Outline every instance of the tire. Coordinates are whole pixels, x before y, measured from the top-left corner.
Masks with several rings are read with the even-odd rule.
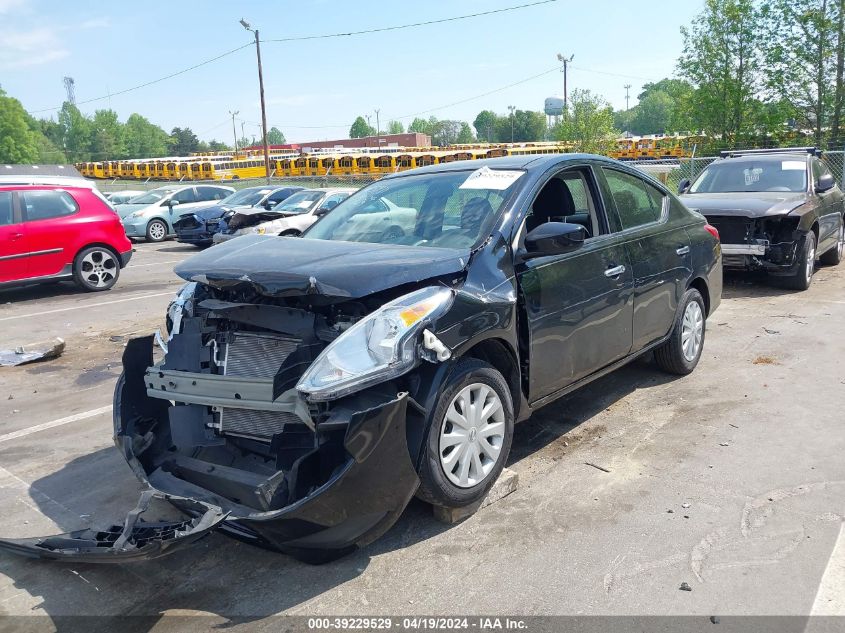
[[[806,233],[796,256],[797,263],[797,269],[792,275],[778,278],[783,287],[802,291],[808,289],[811,284],[814,271],[816,248],[816,238],[814,232],[810,231]]]
[[[825,265],[835,266],[839,264],[845,254],[845,218],[843,218],[840,227],[837,244],[819,257],[819,262]]]
[[[120,264],[117,256],[108,248],[101,246],[92,246],[84,249],[78,253],[74,260],[73,267],[73,281],[84,290],[94,292],[110,290],[118,280],[120,272]]]
[[[150,242],[162,242],[167,238],[168,230],[167,224],[163,221],[159,219],[154,219],[149,222],[146,231],[146,239]]]
[[[296,230],[287,230],[280,233],[279,236],[286,237],[299,237],[302,233]]]
[[[446,507],[464,507],[483,499],[500,474],[508,457],[513,437],[514,411],[510,390],[502,374],[489,364],[477,359],[467,358],[457,362],[439,396],[431,418],[419,470],[421,484],[416,496],[430,503]],[[484,419],[461,415],[461,409],[466,415],[468,403],[475,410],[476,398],[482,398],[487,407],[492,407],[494,396],[500,404]],[[468,426],[464,428],[456,422],[460,417]],[[457,435],[463,435],[464,440],[455,442]]]
[[[684,295],[681,302],[681,307],[676,316],[670,337],[667,341],[654,350],[655,359],[659,367],[666,372],[679,375],[686,375],[692,372],[698,364],[704,347],[706,327],[706,310],[704,301],[698,290],[691,288]]]
[[[383,232],[381,238],[382,243],[386,242],[390,242],[398,240],[404,237],[405,235],[404,231],[400,227],[396,226],[391,226]]]

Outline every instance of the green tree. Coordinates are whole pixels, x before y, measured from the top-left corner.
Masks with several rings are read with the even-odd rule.
[[[490,142],[495,142],[500,140],[496,138],[496,129],[497,131],[500,117],[496,113],[489,110],[484,110],[477,115],[473,123],[479,141]]]
[[[284,134],[276,127],[272,127],[267,134],[267,138],[268,144],[273,145],[279,145],[286,144],[286,140]]]
[[[376,130],[368,124],[362,116],[358,116],[351,126],[349,134],[350,138],[362,138],[376,135]]]
[[[190,128],[184,128],[174,127],[171,131],[169,142],[170,146],[170,152],[176,156],[187,156],[193,152],[198,151],[199,143],[199,139]]]
[[[641,135],[646,134],[664,134],[672,130],[672,121],[674,113],[675,102],[668,93],[658,90],[654,90],[647,93],[640,101],[635,110],[630,122],[630,129],[633,133]]]
[[[471,126],[466,122],[460,122],[460,129],[457,137],[456,142],[460,144],[467,144],[475,142],[475,138]]]
[[[760,12],[753,0],[705,0],[704,11],[693,20],[691,29],[681,28],[684,47],[678,66],[682,76],[695,87],[690,100],[694,126],[712,135],[718,135],[729,144],[735,144],[738,138],[753,133],[755,126],[753,113],[762,82],[762,62],[761,47],[763,35]]]
[[[601,97],[593,94],[588,90],[574,90],[569,99],[569,114],[565,116],[553,131],[554,137],[559,140],[572,143],[576,151],[601,154],[605,154],[615,146],[615,139],[620,135],[613,125],[614,117],[612,107]]]
[[[428,120],[420,118],[415,118],[409,126],[408,131],[412,133],[418,133],[432,135],[432,129],[431,120]]]
[[[816,144],[821,146],[823,133],[832,117],[837,56],[836,52],[838,18],[834,19],[834,0],[767,0],[762,8],[765,30],[769,36],[761,40],[765,43],[766,86],[772,96],[791,105],[798,120],[799,127],[813,129]]]
[[[437,146],[443,146],[456,143],[461,130],[461,122],[453,120],[439,120],[432,116],[428,121],[429,133],[432,138],[432,143]]]
[[[841,143],[843,139],[840,135],[842,131],[842,119],[845,112],[845,0],[832,0],[835,8],[834,29],[836,34],[835,53],[836,59],[834,77],[833,100],[831,119],[831,143]]]
[[[401,134],[405,132],[403,124],[399,121],[395,120],[390,120],[387,125],[387,134]]]
[[[212,139],[208,144],[209,151],[226,151],[231,150],[231,146],[228,145],[224,142],[219,141]]]
[[[121,159],[127,157],[123,141],[123,124],[121,124],[115,111],[109,110],[96,110],[91,123],[91,157],[97,160]]]
[[[516,110],[513,115],[513,137],[515,142],[531,142],[544,140],[546,133],[546,119],[544,114],[540,112],[530,111]]]
[[[85,161],[91,158],[93,130],[91,121],[81,113],[76,106],[68,102],[64,102],[58,116],[58,122],[62,129],[63,146],[68,157],[71,162]],[[98,161],[110,157],[97,157]]]
[[[167,152],[167,142],[169,138],[165,131],[152,123],[139,114],[133,113],[128,118],[124,127],[124,136],[127,155],[136,158],[148,158],[165,156]]]
[[[6,96],[5,92],[0,87],[0,162],[9,163],[30,163],[37,162],[39,158],[38,134],[30,128],[27,115],[21,103],[16,99]]]

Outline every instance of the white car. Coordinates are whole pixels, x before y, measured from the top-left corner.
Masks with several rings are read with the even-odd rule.
[[[138,197],[146,193],[146,190],[120,190],[122,191],[110,192],[104,194],[106,198],[113,206],[130,202],[132,198]]]
[[[321,188],[304,190],[296,193],[269,210],[258,207],[239,211],[228,220],[228,227],[213,235],[213,242],[219,243],[241,235],[258,234],[298,236],[321,216],[331,210],[357,190],[353,188]]]
[[[183,216],[200,208],[217,204],[236,190],[232,187],[213,185],[172,185],[150,190],[139,196],[132,199],[129,203],[116,205],[115,208],[120,215],[127,237],[146,238],[149,242],[159,242],[176,233],[172,225]]]
[[[351,217],[333,232],[333,239],[343,239],[348,236],[353,237],[358,241],[368,241],[388,243],[397,242],[413,232],[417,217],[417,209],[401,207],[384,197],[380,197],[372,200],[361,208],[359,212]]]

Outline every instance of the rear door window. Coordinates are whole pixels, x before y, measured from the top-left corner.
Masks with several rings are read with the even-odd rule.
[[[19,193],[27,221],[35,221],[62,217],[74,214],[78,211],[78,206],[72,196],[65,191],[27,191]]]
[[[178,202],[181,204],[196,203],[198,200],[197,196],[193,188],[189,188],[178,192],[173,195],[172,200]]]
[[[658,221],[661,216],[664,196],[661,191],[637,177],[612,169],[602,168],[615,204],[621,224],[620,231],[633,228]]]
[[[0,192],[0,226],[10,225],[14,223],[14,219],[12,203],[12,196],[11,192]]]

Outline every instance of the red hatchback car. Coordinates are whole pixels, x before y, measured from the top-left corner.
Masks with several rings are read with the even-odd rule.
[[[131,242],[127,239],[119,217],[104,199],[89,188],[51,185],[11,186],[0,186],[0,288],[23,283],[72,279],[85,290],[92,291],[108,290],[116,283],[121,269],[127,265],[132,253]]]

